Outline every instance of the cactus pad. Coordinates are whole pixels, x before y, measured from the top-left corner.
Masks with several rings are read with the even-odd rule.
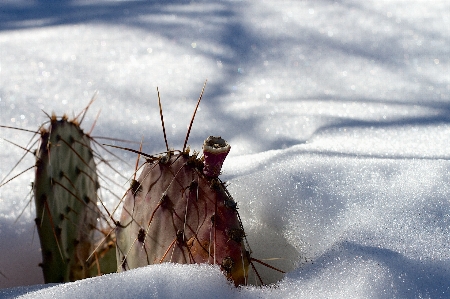
[[[119,226],[116,231],[118,271],[126,270],[147,265],[165,262],[188,263],[209,263],[219,265],[228,278],[238,285],[246,284],[248,274],[249,254],[244,245],[245,234],[236,209],[236,204],[218,177],[223,162],[231,147],[221,137],[210,137],[205,141],[203,157],[199,158],[197,153],[190,155],[188,151],[177,153],[171,151],[159,158],[147,160],[138,180],[133,182],[126,195]]]
[[[97,190],[99,186],[93,151],[90,144],[90,137],[83,133],[76,121],[68,121],[67,117],[57,118],[53,114],[48,129],[41,128],[41,136],[40,145],[36,153],[36,167],[34,187],[34,193],[36,209],[36,223],[40,239],[43,261],[41,265],[43,269],[45,282],[64,282],[90,277],[88,266],[86,261],[93,249],[94,232],[100,212],[97,207]]]

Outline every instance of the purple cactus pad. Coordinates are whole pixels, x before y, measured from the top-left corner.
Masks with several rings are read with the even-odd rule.
[[[230,150],[231,146],[223,139],[219,137],[210,136],[205,140],[203,145],[204,165],[203,173],[208,177],[215,178],[219,176],[224,161]]]

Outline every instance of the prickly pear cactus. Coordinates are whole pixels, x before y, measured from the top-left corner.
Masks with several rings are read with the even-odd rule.
[[[73,281],[89,277],[89,266],[86,261],[94,248],[94,233],[99,215],[99,211],[97,207],[97,192],[99,185],[93,151],[90,144],[90,137],[83,133],[76,121],[68,121],[66,116],[58,120],[53,114],[48,129],[41,129],[41,138],[40,145],[36,153],[36,167],[34,187],[34,193],[36,209],[36,223],[40,241],[43,261],[41,265],[43,270],[45,283]]]
[[[246,249],[244,242],[245,234],[237,212],[236,203],[227,191],[225,186],[218,177],[223,163],[230,149],[230,145],[221,137],[209,137],[204,141],[202,158],[195,152],[191,155],[188,150],[180,152],[169,151],[166,155],[158,158],[148,156],[144,167],[137,181],[133,181],[126,195],[119,226],[116,228],[118,272],[152,264],[165,262],[186,263],[209,263],[219,265],[227,277],[237,285],[243,285],[247,283],[250,254]]]

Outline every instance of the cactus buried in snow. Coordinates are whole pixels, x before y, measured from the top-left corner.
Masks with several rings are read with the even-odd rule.
[[[48,129],[41,129],[41,141],[36,156],[37,160],[34,187],[34,193],[36,209],[36,223],[40,239],[43,261],[41,265],[43,269],[45,282],[57,282],[72,281],[89,277],[87,259],[93,249],[93,236],[99,214],[97,206],[97,190],[99,186],[93,152],[90,145],[90,138],[83,133],[76,121],[68,121],[65,116],[59,120],[52,115]]]
[[[76,280],[116,271],[115,246],[114,230],[109,230],[103,225],[108,224],[108,219],[97,206],[99,185],[96,167],[96,161],[107,163],[99,154],[93,151],[92,144],[100,144],[88,134],[84,133],[80,126],[89,107],[95,99],[95,96],[85,109],[71,121],[66,117],[49,116],[49,121],[43,124],[37,132],[30,130],[0,125],[0,127],[34,133],[30,148],[23,147],[12,142],[7,141],[23,149],[26,153],[0,183],[0,188],[20,175],[31,169],[35,168],[35,181],[32,183],[36,209],[36,225],[40,240],[43,260],[41,264],[45,282],[63,282]],[[27,153],[34,153],[36,160],[36,164],[7,180],[6,179],[19,164]],[[30,150],[39,140],[38,150]],[[32,141],[37,136],[38,140]]]
[[[220,137],[208,136],[203,145],[203,156],[194,151],[192,155],[186,145],[195,114],[192,118],[183,149],[179,151],[169,150],[165,133],[161,105],[160,111],[167,151],[163,156],[157,157],[137,152],[147,158],[138,180],[133,179],[126,195],[120,220],[116,226],[118,272],[153,264],[165,262],[186,263],[208,263],[220,266],[227,278],[233,281],[236,286],[248,284],[249,265],[253,268],[251,254],[237,209],[237,205],[226,188],[225,184],[218,178],[223,163],[230,149],[230,145]],[[196,107],[196,112],[203,93],[203,89]]]
[[[220,265],[228,277],[238,285],[246,283],[249,262],[248,253],[244,245],[244,232],[236,210],[236,204],[227,191],[224,185],[217,177],[220,167],[214,164],[209,164],[195,154],[191,155],[187,151],[179,153],[169,152],[158,160],[148,160],[138,180],[134,181],[126,197],[120,222],[123,226],[116,229],[119,271],[162,262],[191,263],[208,263]],[[223,160],[231,147],[222,138],[214,138],[226,145],[217,149],[205,144],[204,151]],[[208,171],[209,167],[213,167],[214,171]]]

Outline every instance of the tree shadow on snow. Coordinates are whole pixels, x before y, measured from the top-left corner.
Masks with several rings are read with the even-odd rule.
[[[415,106],[434,109],[438,112],[423,116],[406,116],[401,119],[382,121],[357,120],[347,117],[329,118],[324,125],[319,125],[313,134],[325,130],[346,127],[384,127],[405,126],[413,124],[423,125],[439,123],[449,124],[450,105],[446,99],[440,99],[436,90],[448,94],[447,82],[416,71],[416,67],[405,59],[405,49],[403,43],[406,31],[447,45],[450,41],[444,33],[431,31],[407,20],[399,23],[394,18],[388,19],[385,14],[357,1],[317,1],[321,5],[329,5],[350,13],[359,15],[386,23],[393,28],[389,35],[378,32],[375,36],[367,26],[356,29],[355,33],[361,37],[351,41],[334,38],[320,32],[320,27],[305,24],[289,23],[289,31],[274,36],[258,24],[251,24],[245,18],[245,12],[250,3],[230,1],[219,2],[174,0],[170,1],[98,1],[94,3],[71,1],[48,1],[40,0],[31,5],[11,2],[0,4],[0,31],[16,30],[63,25],[90,24],[123,25],[160,35],[170,40],[175,40],[189,49],[192,41],[200,37],[207,43],[220,45],[227,53],[221,53],[199,48],[198,53],[214,61],[221,61],[224,81],[209,83],[206,92],[210,99],[201,106],[211,114],[220,110],[223,114],[215,128],[214,134],[241,136],[252,144],[264,144],[256,150],[261,151],[288,147],[306,142],[310,136],[285,135],[271,140],[260,130],[261,116],[253,116],[250,110],[246,116],[238,116],[230,112],[224,112],[229,103],[223,99],[230,97],[234,89],[250,75],[237,69],[264,70],[264,62],[269,61],[288,69],[295,77],[312,77],[320,86],[311,94],[300,96],[303,86],[287,86],[300,91],[297,95],[291,98],[281,95],[270,103],[301,102],[305,100],[333,101],[338,102],[378,103],[387,105],[404,105],[406,110]],[[363,98],[352,96],[324,96],[323,91],[340,85],[342,78],[318,64],[310,64],[332,55],[370,62],[401,76],[411,85],[432,86],[434,91],[423,88],[413,95],[409,94],[402,100],[379,98],[377,94]],[[409,60],[426,56],[448,57],[449,49],[421,47],[408,50]],[[129,135],[115,123],[107,129],[122,133],[116,138],[124,138]],[[201,143],[205,135],[194,131],[191,136],[193,143]],[[294,55],[306,57],[294,59],[300,64],[296,67],[291,65]],[[160,132],[156,132],[145,138],[160,138]],[[294,111],[300,120],[305,111]],[[271,16],[282,19],[281,13],[274,12]],[[286,53],[283,49],[297,49],[291,54]],[[170,16],[176,16],[172,22]],[[166,16],[162,23],[161,16]],[[118,87],[111,85],[112,90]]]

